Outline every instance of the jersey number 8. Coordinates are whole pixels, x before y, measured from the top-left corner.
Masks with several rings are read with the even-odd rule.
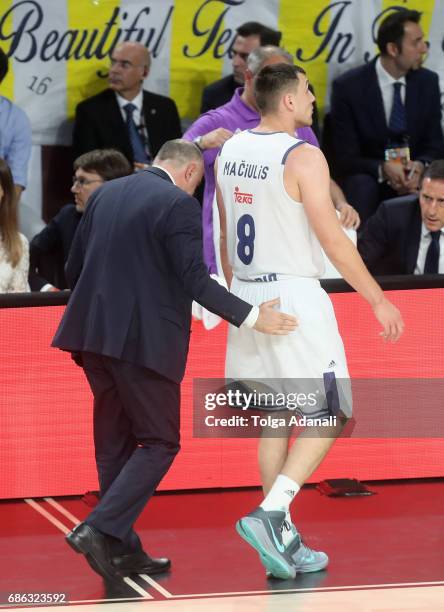
[[[237,234],[239,241],[237,247],[237,253],[239,258],[243,264],[248,265],[252,263],[254,252],[255,228],[254,220],[252,216],[248,214],[244,214],[239,219],[237,225]]]

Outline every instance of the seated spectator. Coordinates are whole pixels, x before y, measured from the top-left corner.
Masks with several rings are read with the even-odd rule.
[[[214,163],[220,148],[235,132],[256,127],[260,119],[254,96],[254,78],[262,67],[274,63],[293,63],[293,57],[282,48],[271,46],[256,48],[248,57],[248,66],[245,76],[245,87],[236,89],[234,96],[228,103],[199,117],[184,134],[184,139],[191,140],[203,151],[205,170],[205,187],[203,203],[203,229],[204,259],[209,268],[210,273],[217,273],[216,251],[214,245],[213,222],[213,204],[215,187],[214,170]],[[341,189],[332,180],[331,189],[332,200],[341,215],[341,220],[346,227],[356,229],[359,225],[359,217],[354,209],[346,201]],[[310,127],[298,129],[296,136],[315,146],[319,146],[315,135]]]
[[[27,183],[28,164],[30,158],[32,142],[31,126],[28,118],[24,111],[5,97],[0,96],[0,157],[4,159],[8,165],[12,174],[15,189],[16,199],[19,200],[21,193],[25,188]],[[8,58],[4,51],[0,49],[0,83],[2,83],[8,71]]]
[[[336,174],[342,178],[345,194],[355,205],[363,221],[372,215],[382,200],[404,194],[415,193],[425,164],[444,155],[444,145],[441,121],[440,88],[437,74],[422,67],[423,55],[428,51],[420,24],[420,12],[402,9],[391,14],[382,21],[377,36],[380,55],[369,63],[349,71],[337,78],[333,84],[330,116],[334,154],[337,165]]]
[[[248,22],[243,24],[236,29],[236,35],[231,50],[231,61],[233,70],[232,74],[222,78],[206,86],[202,92],[202,96],[200,113],[202,114],[225,104],[231,100],[237,88],[244,85],[245,79],[245,72],[247,68],[247,60],[249,53],[259,46],[279,46],[281,38],[281,32],[273,30],[257,22]]]
[[[16,293],[29,291],[28,280],[29,258],[29,247],[27,239],[18,230],[17,202],[14,190],[14,184],[12,174],[5,160],[0,159],[0,293]]]
[[[82,102],[77,106],[73,134],[73,149],[76,156],[95,149],[112,148],[121,151],[136,168],[140,168],[151,162],[165,141],[181,137],[182,132],[178,112],[174,101],[167,97],[143,90],[143,82],[149,73],[151,60],[149,50],[139,42],[123,42],[114,49],[111,56],[111,67],[109,73],[109,88],[98,94]]]
[[[419,194],[400,197],[381,203],[375,215],[371,217],[358,241],[358,248],[365,263],[373,274],[417,274],[444,273],[444,160],[436,160],[424,172]]]
[[[103,149],[91,151],[82,155],[75,160],[73,183],[71,190],[74,195],[75,204],[66,204],[43,230],[32,239],[30,246],[30,276],[29,280],[32,291],[60,289],[64,289],[68,287],[64,273],[64,268],[76,229],[90,197],[104,182],[131,174],[132,166],[120,151]]]

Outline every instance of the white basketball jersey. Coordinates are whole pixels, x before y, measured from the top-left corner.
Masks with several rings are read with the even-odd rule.
[[[235,135],[224,144],[218,159],[217,180],[221,190],[226,210],[228,256],[235,276],[240,279],[258,281],[270,281],[288,277],[320,277],[325,269],[321,247],[309,223],[302,204],[289,196],[284,187],[284,165],[289,152],[304,142],[282,132],[270,133],[253,132],[248,130]]]

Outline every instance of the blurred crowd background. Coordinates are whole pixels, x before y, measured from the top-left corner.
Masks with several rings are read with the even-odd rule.
[[[254,127],[260,121],[254,98],[254,79],[263,66],[278,62],[303,65],[316,98],[312,125],[298,130],[297,137],[322,148],[331,168],[331,198],[345,231],[355,240],[365,262],[374,274],[444,274],[444,146],[442,126],[442,92],[444,85],[444,14],[441,0],[411,0],[394,3],[383,0],[312,1],[290,0],[58,0],[0,1],[0,293],[66,289],[63,269],[73,237],[90,195],[105,182],[148,168],[164,141],[180,137],[194,141],[205,159],[205,182],[195,194],[201,202],[205,260],[211,273],[220,274],[217,247],[218,224],[213,205],[214,193],[213,164],[219,148],[237,131]]]

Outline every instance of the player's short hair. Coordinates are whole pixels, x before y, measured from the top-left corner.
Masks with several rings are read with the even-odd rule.
[[[256,78],[254,84],[254,92],[257,106],[263,115],[277,110],[278,102],[283,93],[288,91],[292,88],[296,88],[299,80],[298,74],[305,74],[304,69],[298,66],[281,63],[267,66],[261,69]]]
[[[83,154],[75,159],[73,166],[75,172],[80,168],[87,172],[95,172],[105,181],[111,180],[132,174],[133,169],[130,163],[127,159],[121,152],[114,149],[96,149]]]
[[[284,49],[277,46],[268,45],[258,47],[249,54],[247,61],[247,67],[252,74],[255,75],[260,71],[266,61],[273,57],[278,57],[282,58],[282,63],[293,64],[293,56]]]
[[[376,40],[379,50],[382,55],[387,55],[387,45],[390,43],[394,43],[399,51],[400,53],[402,50],[402,42],[404,35],[404,27],[407,22],[413,22],[418,24],[421,18],[421,14],[419,11],[406,9],[398,9],[387,16],[381,23],[379,27]]]
[[[202,161],[202,154],[199,148],[192,142],[182,139],[173,139],[164,143],[160,149],[154,161],[156,162],[163,161],[169,161],[175,163],[179,166],[184,165],[192,161]]]
[[[260,46],[271,45],[279,46],[282,35],[281,31],[274,30],[258,22],[252,22],[247,22],[239,26],[236,30],[237,35],[244,37],[255,36],[259,36]]]
[[[444,181],[444,159],[439,159],[441,160],[436,160],[431,163],[425,170],[422,177],[422,181],[427,178],[431,180],[439,180]]]

